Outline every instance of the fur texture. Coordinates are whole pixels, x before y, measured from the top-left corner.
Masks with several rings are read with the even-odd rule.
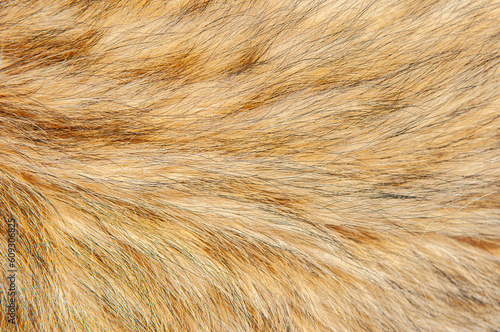
[[[170,331],[499,331],[500,321],[500,1],[281,0],[0,1],[0,219],[1,287],[0,330],[29,332]],[[8,323],[8,225],[14,219],[16,230],[16,324]]]

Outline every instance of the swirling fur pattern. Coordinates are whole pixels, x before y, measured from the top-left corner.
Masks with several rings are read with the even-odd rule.
[[[29,332],[284,331],[500,331],[500,1],[439,0],[324,0],[20,1],[0,1],[0,221],[1,284],[0,330]],[[8,320],[8,221],[16,224],[15,324]]]

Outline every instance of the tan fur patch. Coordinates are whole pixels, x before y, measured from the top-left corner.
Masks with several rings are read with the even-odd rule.
[[[500,331],[500,3],[496,1],[369,1],[343,0],[257,1],[239,0],[25,1],[0,1],[0,331],[45,332],[64,331]]]

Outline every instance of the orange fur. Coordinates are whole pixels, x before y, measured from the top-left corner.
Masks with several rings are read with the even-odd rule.
[[[500,2],[476,1],[237,0],[23,1],[0,1],[0,175],[1,331],[437,331],[497,331],[500,327]],[[11,218],[16,222],[16,324],[8,323],[8,223]]]

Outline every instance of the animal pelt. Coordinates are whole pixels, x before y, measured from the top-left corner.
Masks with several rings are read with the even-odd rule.
[[[0,331],[46,332],[121,331],[499,331],[500,317],[500,1],[440,0],[318,0],[26,1],[0,1],[0,300]]]

